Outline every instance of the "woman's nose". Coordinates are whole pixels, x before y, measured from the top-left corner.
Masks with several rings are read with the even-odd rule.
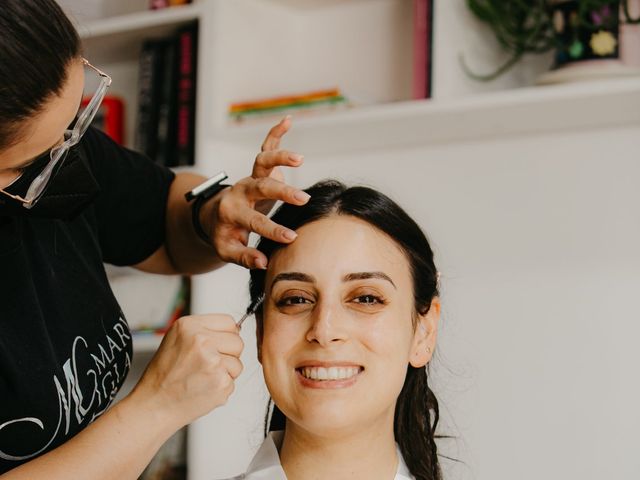
[[[345,322],[341,320],[341,310],[339,305],[334,305],[321,300],[317,304],[311,315],[311,322],[306,337],[307,341],[311,342],[315,342],[325,347],[336,342],[344,342],[348,337]]]

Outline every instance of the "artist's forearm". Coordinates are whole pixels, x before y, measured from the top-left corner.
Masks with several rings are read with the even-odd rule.
[[[168,424],[167,417],[139,403],[134,399],[128,397],[109,410],[101,417],[63,445],[42,456],[35,459],[0,476],[0,480],[30,480],[35,479],[62,480],[86,480],[137,479],[154,455],[162,445],[180,426]]]
[[[196,233],[193,226],[191,204],[185,200],[184,194],[207,179],[195,174],[182,173],[177,175],[171,186],[167,212],[167,225],[165,246],[170,261],[176,273],[193,274],[208,272],[222,265],[221,261],[216,254],[213,246],[205,244]],[[202,214],[206,215],[209,206],[205,205],[202,210]]]

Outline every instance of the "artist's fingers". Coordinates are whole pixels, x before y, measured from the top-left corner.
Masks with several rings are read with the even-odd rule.
[[[248,269],[266,269],[267,265],[267,258],[263,253],[254,248],[248,247],[239,241],[226,243],[224,247],[224,252],[219,252],[220,256],[224,261],[231,262],[241,265]]]
[[[279,200],[296,205],[302,205],[308,202],[310,197],[307,193],[271,178],[254,179],[249,177],[242,180],[227,190],[218,205],[218,216],[217,229],[224,227],[246,227],[250,218],[246,218],[249,213],[257,213],[262,217],[270,210],[272,203]],[[215,243],[224,243],[229,235],[217,231],[213,238],[221,241]],[[224,245],[214,245],[219,248]],[[251,206],[261,213],[256,212]]]
[[[271,178],[260,178],[246,183],[243,185],[245,197],[251,201],[272,200],[276,201],[279,200],[295,205],[304,205],[309,201],[310,197],[306,192]]]
[[[274,200],[262,200],[255,203],[254,209],[259,212],[267,216],[277,202]]]
[[[248,231],[253,232],[259,235],[281,243],[291,243],[297,236],[296,232],[274,222],[271,219],[249,207],[241,207],[235,222]]]
[[[235,323],[232,316],[221,314],[201,314],[197,315],[191,315],[183,318],[189,318],[187,325],[182,325],[183,331],[186,327],[194,331],[206,330],[212,332],[235,332]]]
[[[264,151],[257,155],[253,166],[252,177],[255,178],[266,177],[270,176],[274,168],[280,166],[297,167],[303,164],[303,155],[284,150],[271,150],[269,151]]]
[[[289,129],[291,125],[291,116],[287,114],[278,124],[271,128],[264,141],[260,150],[264,151],[277,150],[279,147],[281,138]]]
[[[243,365],[241,361],[237,356],[233,355],[222,355],[221,359],[227,371],[231,378],[236,379],[240,375],[243,370]]]

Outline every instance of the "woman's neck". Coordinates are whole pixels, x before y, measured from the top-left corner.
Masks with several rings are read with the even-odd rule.
[[[356,479],[387,480],[393,479],[397,470],[398,461],[392,421],[390,425],[371,425],[349,433],[338,433],[325,436],[316,435],[297,426],[288,420],[287,426],[279,455],[288,480],[329,480],[352,478]]]

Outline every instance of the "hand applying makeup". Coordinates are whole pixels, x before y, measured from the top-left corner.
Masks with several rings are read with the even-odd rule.
[[[210,208],[204,209],[201,218],[204,228],[211,233],[213,244],[220,259],[226,262],[233,262],[249,268],[267,268],[267,259],[261,252],[247,246],[250,232],[254,232],[264,237],[283,243],[290,243],[297,237],[296,233],[271,221],[266,215],[277,200],[296,205],[305,205],[309,199],[309,195],[302,191],[284,183],[284,176],[279,167],[299,167],[303,161],[302,155],[279,149],[281,139],[291,126],[291,118],[287,116],[269,131],[255,160],[251,176],[243,179],[220,193],[210,204]]]

